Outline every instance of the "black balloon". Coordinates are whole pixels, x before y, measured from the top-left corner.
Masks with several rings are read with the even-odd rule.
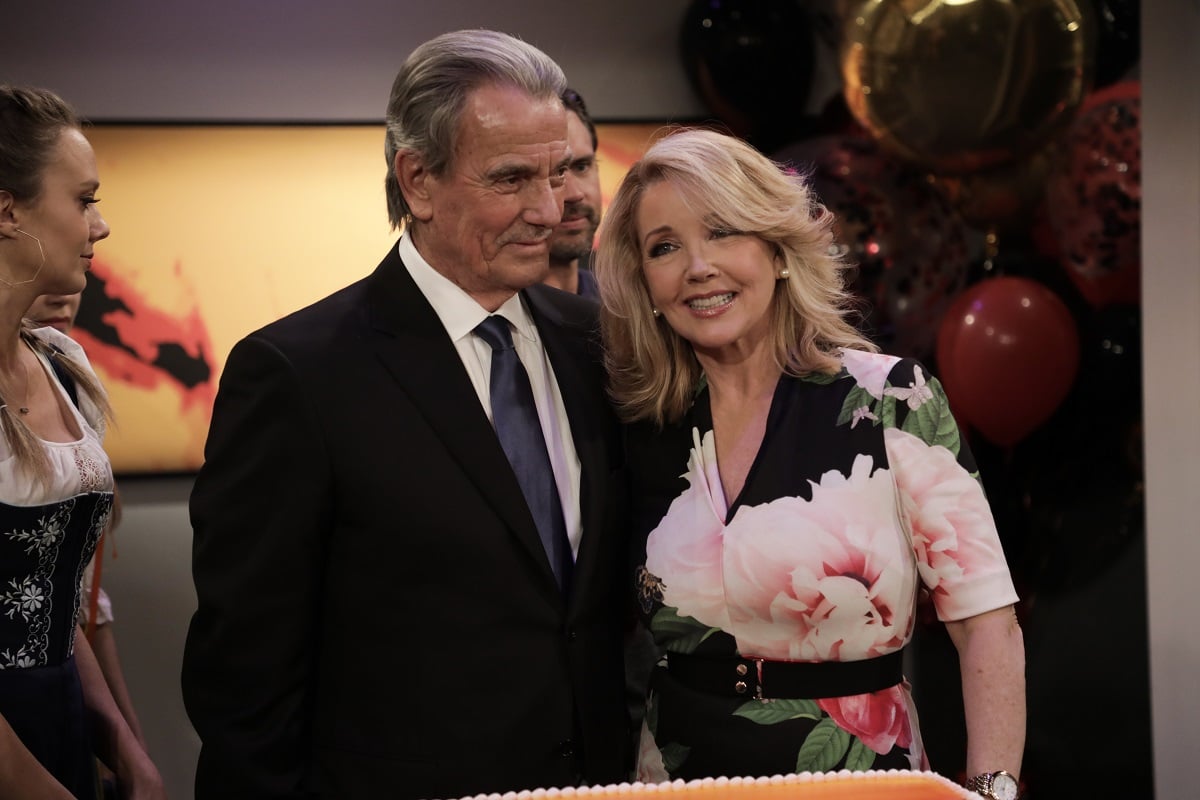
[[[1095,87],[1102,87],[1124,78],[1140,58],[1140,2],[1136,0],[1094,0],[1097,22],[1097,37]]]
[[[765,150],[794,139],[811,123],[805,112],[815,69],[815,42],[811,19],[800,0],[693,0],[682,24],[681,45],[683,64],[690,80],[710,111],[733,132]]]

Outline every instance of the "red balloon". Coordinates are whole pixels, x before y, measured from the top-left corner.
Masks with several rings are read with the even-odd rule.
[[[1034,280],[1016,277],[1000,277],[983,281],[969,288],[953,302],[940,324],[937,339],[937,368],[953,410],[993,444],[1006,447],[1016,444],[1049,418],[1068,394],[1078,370],[1080,354],[1079,336],[1072,314],[1054,292]]]

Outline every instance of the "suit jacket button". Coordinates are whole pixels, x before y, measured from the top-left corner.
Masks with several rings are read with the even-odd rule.
[[[738,680],[734,685],[734,689],[736,693],[740,694],[744,694],[748,688],[746,682]]]
[[[574,744],[572,740],[568,739],[559,744],[559,755],[564,758],[570,758],[575,755]]]
[[[568,642],[574,642],[577,638],[577,633],[575,629],[568,629],[565,634]]]

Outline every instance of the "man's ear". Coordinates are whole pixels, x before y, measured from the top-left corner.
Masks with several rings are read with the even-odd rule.
[[[403,150],[396,153],[393,164],[395,179],[414,219],[423,222],[428,221],[432,216],[432,189],[436,179],[425,165],[421,157],[413,151]]]

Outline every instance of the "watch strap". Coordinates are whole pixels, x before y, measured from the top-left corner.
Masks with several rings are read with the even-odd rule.
[[[974,776],[966,781],[964,785],[966,789],[991,800],[1000,800],[994,791],[994,785],[996,776],[1001,775],[1009,776],[1009,773],[1002,771],[984,773]]]

